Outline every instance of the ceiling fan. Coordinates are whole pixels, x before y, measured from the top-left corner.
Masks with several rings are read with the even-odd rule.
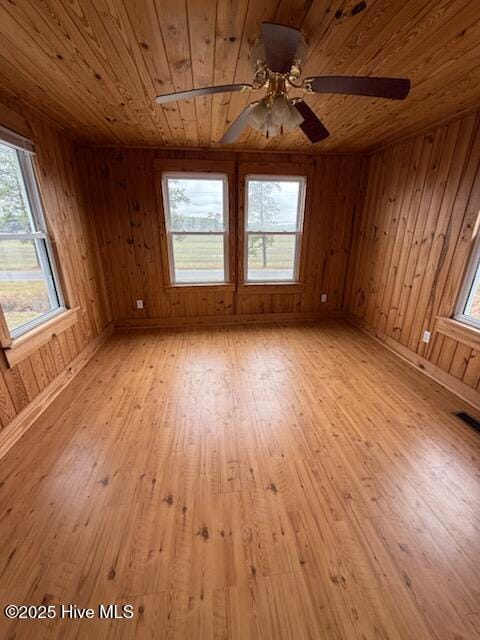
[[[263,22],[262,27],[262,35],[252,47],[251,57],[254,70],[253,84],[236,84],[208,87],[161,95],[156,98],[156,102],[160,104],[201,96],[230,92],[255,92],[266,90],[265,95],[260,99],[248,105],[231,125],[222,138],[221,143],[233,143],[249,125],[260,131],[268,138],[288,132],[298,126],[313,144],[329,137],[329,132],[303,99],[299,97],[289,97],[289,91],[301,90],[308,94],[342,94],[368,96],[398,100],[406,99],[410,89],[410,80],[398,78],[348,76],[329,76],[309,77],[300,82],[301,68],[307,49],[307,45],[302,32],[296,29],[275,23]]]

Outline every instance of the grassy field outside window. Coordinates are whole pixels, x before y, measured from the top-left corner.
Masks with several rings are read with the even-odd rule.
[[[0,142],[0,302],[9,331],[14,338],[35,326],[35,321],[42,322],[42,317],[62,309],[63,302],[57,283],[44,222],[42,209],[36,183],[31,154]]]

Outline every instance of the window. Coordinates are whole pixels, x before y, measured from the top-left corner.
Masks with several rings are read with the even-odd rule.
[[[12,338],[17,337],[65,309],[57,278],[49,241],[46,231],[40,199],[37,187],[31,153],[11,145],[0,142],[0,302],[7,325]]]
[[[476,241],[464,282],[463,287],[458,303],[455,315],[455,319],[470,325],[480,328],[480,234],[477,234]]]
[[[305,196],[305,185],[306,181],[304,177],[254,176],[246,176],[245,227],[245,281],[250,282],[289,282],[298,280],[298,275]]]
[[[182,173],[163,173],[163,191],[170,274],[170,283],[175,284],[191,284],[224,283],[228,281],[228,180],[226,175],[220,174]]]

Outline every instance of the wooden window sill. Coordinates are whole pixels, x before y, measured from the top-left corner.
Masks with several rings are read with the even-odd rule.
[[[436,321],[435,330],[439,333],[453,339],[474,349],[480,351],[480,330],[474,327],[461,322],[452,318],[442,317],[437,317]]]
[[[228,292],[232,292],[235,291],[235,284],[231,283],[200,283],[196,284],[173,284],[165,286],[166,293],[177,293],[181,292],[188,293]]]
[[[303,283],[299,282],[257,283],[251,282],[253,283],[243,283],[238,285],[238,293],[245,294],[286,294],[299,293],[303,291],[304,287]]]
[[[53,337],[63,332],[78,321],[78,314],[80,307],[69,309],[42,324],[23,335],[13,340],[11,344],[3,349],[9,367],[13,367],[30,355]]]

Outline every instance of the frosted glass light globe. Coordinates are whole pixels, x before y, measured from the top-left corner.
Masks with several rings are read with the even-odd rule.
[[[290,132],[295,128],[302,124],[304,120],[303,116],[300,113],[294,106],[295,105],[290,105],[289,110],[289,116],[288,120],[284,123],[283,128],[286,133]]]
[[[262,133],[268,138],[276,137],[280,132],[280,128],[279,126],[274,124],[272,121],[271,117],[269,116],[261,130]]]
[[[274,100],[272,104],[271,111],[271,119],[273,124],[280,126],[287,122],[290,117],[290,108],[288,103],[285,97],[281,96],[277,96]]]
[[[262,100],[251,110],[248,116],[248,122],[254,129],[261,130],[265,123],[267,119],[268,114],[268,110],[266,106],[264,101]]]

